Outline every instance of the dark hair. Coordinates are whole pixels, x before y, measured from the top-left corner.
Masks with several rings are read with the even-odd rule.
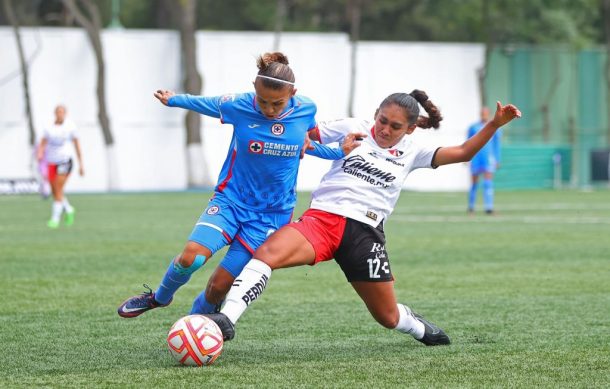
[[[258,75],[286,81],[290,83],[295,83],[295,77],[292,69],[287,65],[289,64],[287,56],[280,52],[273,52],[271,53],[266,53],[258,57],[257,62],[257,66],[259,69]],[[283,82],[261,77],[259,78],[264,86],[273,89],[281,89],[287,86],[294,87],[294,86]]]
[[[428,98],[427,94],[423,91],[415,89],[410,94],[402,93],[394,93],[385,98],[380,105],[380,108],[392,104],[397,105],[405,110],[409,125],[417,123],[417,127],[424,128],[433,128],[438,129],[443,118],[442,117],[439,110]],[[428,116],[419,116],[419,104],[424,108],[428,115]]]

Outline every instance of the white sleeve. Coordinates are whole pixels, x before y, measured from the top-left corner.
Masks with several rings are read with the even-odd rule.
[[[420,149],[416,157],[412,166],[411,171],[420,168],[431,168],[435,169],[439,166],[433,166],[432,164],[434,157],[436,153],[440,147],[436,146],[428,146]]]
[[[317,124],[320,139],[320,143],[326,144],[336,142],[341,142],[347,133],[362,131],[361,127],[363,127],[362,120],[350,118],[336,120],[319,122]]]
[[[70,119],[68,123],[67,123],[69,131],[70,137],[70,139],[77,139],[78,137],[76,124],[72,121]]]
[[[47,139],[48,142],[49,136],[49,128],[50,127],[46,126],[44,127],[43,128],[42,133],[40,138],[41,142],[43,139]]]

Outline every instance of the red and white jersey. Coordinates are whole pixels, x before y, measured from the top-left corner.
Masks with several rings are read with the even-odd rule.
[[[359,132],[369,134],[358,147],[342,159],[334,161],[330,170],[324,175],[318,188],[313,192],[310,208],[322,210],[347,217],[375,227],[390,215],[398,199],[404,182],[410,172],[419,168],[432,168],[432,160],[438,147],[422,147],[417,144],[407,135],[391,149],[384,149],[378,146],[374,139],[374,121],[349,118],[340,120],[318,123],[319,134],[322,143],[341,142],[348,133]]]
[[[70,144],[73,139],[77,138],[76,133],[76,125],[69,119],[67,117],[61,125],[55,124],[54,122],[45,128],[42,136],[47,140],[47,144],[45,157],[48,163],[56,164],[68,161],[71,157],[71,148]]]

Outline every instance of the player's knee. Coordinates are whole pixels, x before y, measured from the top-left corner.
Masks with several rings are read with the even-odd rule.
[[[279,259],[279,252],[280,248],[276,244],[272,242],[266,242],[262,245],[254,252],[253,257],[265,263],[274,269],[277,264],[277,260]]]
[[[182,267],[187,268],[191,267],[195,263],[203,261],[201,264],[210,256],[209,250],[202,246],[193,242],[189,242],[184,249],[177,259],[177,263],[181,265]]]

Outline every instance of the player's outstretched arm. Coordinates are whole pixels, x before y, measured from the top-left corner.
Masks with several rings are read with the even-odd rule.
[[[155,97],[163,104],[167,106],[168,106],[168,102],[171,97],[175,95],[176,94],[172,91],[158,89],[154,94]]]
[[[503,106],[498,100],[495,114],[493,119],[485,124],[485,125],[479,132],[459,146],[441,147],[437,152],[433,161],[433,166],[438,166],[455,163],[470,161],[474,156],[493,136],[498,129],[516,118],[521,118],[521,113],[516,106],[510,104]]]
[[[333,160],[337,160],[342,158],[350,153],[355,149],[360,146],[362,139],[368,135],[361,133],[350,133],[345,136],[340,148],[332,148],[326,145],[313,141],[306,137],[303,149],[305,153],[324,159]]]

